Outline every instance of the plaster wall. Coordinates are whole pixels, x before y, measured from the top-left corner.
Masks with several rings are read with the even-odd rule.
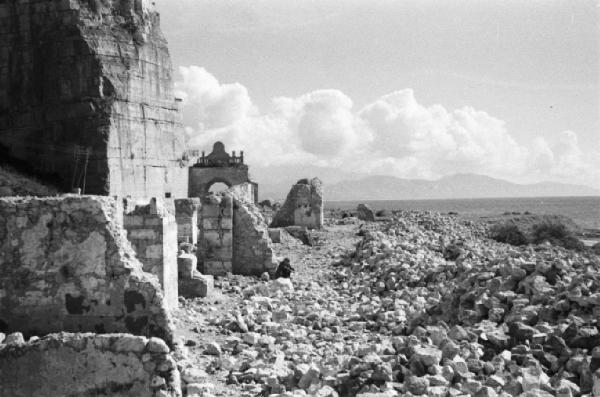
[[[0,199],[0,332],[22,332],[26,335],[43,335],[58,331],[107,333],[124,332],[146,336],[158,336],[171,345],[173,337],[173,325],[163,298],[163,293],[157,277],[144,271],[125,235],[121,219],[123,208],[119,201],[106,196],[68,196],[40,198],[22,197]]]

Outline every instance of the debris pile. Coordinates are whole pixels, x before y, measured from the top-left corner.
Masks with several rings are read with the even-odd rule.
[[[239,294],[239,305],[226,313],[215,312],[207,322],[227,335],[219,345],[204,345],[205,355],[214,355],[213,365],[226,371],[227,383],[239,385],[244,395],[293,396],[417,395],[440,396],[472,395],[477,396],[573,396],[600,392],[600,334],[597,329],[600,310],[600,259],[591,252],[579,253],[547,245],[516,247],[497,243],[486,238],[485,226],[433,213],[401,212],[389,223],[369,223],[355,251],[341,259],[334,241],[320,248],[331,260],[326,270],[314,276],[256,281],[244,287],[231,286],[229,292]]]

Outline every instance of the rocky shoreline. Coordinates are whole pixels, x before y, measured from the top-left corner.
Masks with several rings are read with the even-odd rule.
[[[314,247],[290,244],[276,244],[277,254],[291,258],[296,271],[290,280],[263,280],[236,276],[219,280],[222,294],[217,301],[184,300],[178,316],[179,328],[191,330],[182,333],[180,369],[189,389],[202,391],[196,395],[297,396],[389,396],[412,395],[445,396],[573,396],[600,395],[600,337],[597,326],[600,315],[600,258],[591,251],[577,252],[546,244],[515,247],[488,240],[484,224],[429,212],[394,212],[392,219],[384,222],[363,222],[353,218],[329,218]],[[206,370],[201,370],[197,363],[204,363]]]

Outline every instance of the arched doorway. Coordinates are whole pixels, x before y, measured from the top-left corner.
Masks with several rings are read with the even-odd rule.
[[[226,190],[230,187],[226,184],[222,182],[216,182],[211,185],[210,186],[208,190],[209,193],[218,193]]]
[[[216,177],[211,180],[207,183],[205,188],[206,193],[218,193],[224,191],[228,189],[232,186],[232,183],[226,178],[220,177]]]

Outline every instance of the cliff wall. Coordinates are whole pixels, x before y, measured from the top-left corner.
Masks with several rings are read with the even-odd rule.
[[[186,143],[178,106],[173,94],[172,67],[166,42],[159,26],[159,15],[151,7],[149,2],[140,0],[32,0],[26,1],[8,0],[0,3],[0,155],[15,161],[19,161],[38,173],[53,177],[65,191],[79,186],[86,193],[108,195],[130,195],[136,197],[164,197],[165,193],[171,193],[172,197],[187,197],[188,170],[180,166]]]

